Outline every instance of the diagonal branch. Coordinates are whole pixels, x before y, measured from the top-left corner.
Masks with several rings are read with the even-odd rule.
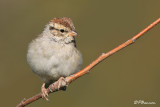
[[[140,37],[152,28],[159,23],[160,23],[160,18],[159,18],[150,25],[143,30],[139,33],[127,41],[123,43],[117,47],[107,53],[104,53],[101,55],[94,61],[89,65],[80,71],[72,75],[65,78],[65,80],[68,84],[62,86],[61,88],[63,88],[65,86],[69,85],[71,82],[87,73],[94,67],[99,63],[116,52],[133,43]],[[25,100],[21,101],[22,102],[15,107],[23,107],[41,98],[42,98],[41,93],[38,94],[28,99],[23,99]],[[56,83],[51,84],[47,90],[48,94],[49,93],[53,92],[58,91],[58,82],[54,82]]]

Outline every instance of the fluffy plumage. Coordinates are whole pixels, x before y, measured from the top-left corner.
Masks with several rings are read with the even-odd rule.
[[[51,81],[53,82],[57,80],[61,77],[65,77],[70,75],[80,70],[82,63],[82,58],[80,53],[75,46],[75,40],[73,36],[76,36],[75,29],[75,28],[71,19],[67,18],[55,18],[48,23],[50,24],[47,24],[44,30],[36,39],[32,41],[29,45],[27,56],[27,60],[33,72],[41,78],[45,83],[49,83]]]

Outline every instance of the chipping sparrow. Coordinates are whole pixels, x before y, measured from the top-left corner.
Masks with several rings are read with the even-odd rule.
[[[75,32],[75,28],[71,19],[69,18],[63,17],[65,18],[55,18],[48,23],[44,29],[44,30],[36,39],[32,41],[29,45],[27,56],[27,61],[31,68],[34,73],[40,77],[43,81],[44,82],[41,88],[42,93],[42,97],[48,100],[46,97],[48,95],[46,91],[47,86],[52,83],[58,80],[59,79],[59,83],[61,83],[60,81],[64,79],[63,78],[79,71],[81,67],[82,63],[82,58],[80,52],[77,50],[74,36],[77,36],[77,33]]]

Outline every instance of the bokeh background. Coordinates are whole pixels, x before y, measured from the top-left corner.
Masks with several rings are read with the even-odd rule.
[[[26,59],[27,48],[29,43],[33,39],[39,34],[41,33],[45,25],[54,17],[71,17],[80,36],[76,38],[77,42],[77,46],[83,55],[84,62],[83,67],[87,66],[89,64],[103,52],[107,52],[123,42],[124,42],[139,32],[155,20],[160,17],[160,0],[92,0],[16,0],[0,0],[0,107],[14,107],[24,98],[28,98],[40,92],[40,88],[43,82],[38,77],[34,75],[27,64]],[[80,78],[71,84],[65,92],[61,91],[49,95],[50,102],[41,99],[27,106],[30,107],[95,107],[99,106],[102,107],[146,107],[146,105],[134,105],[134,100],[143,100],[147,102],[156,102],[156,105],[147,105],[147,107],[160,107],[160,62],[160,25],[157,25],[134,44],[118,52],[107,59],[94,68],[90,73]]]

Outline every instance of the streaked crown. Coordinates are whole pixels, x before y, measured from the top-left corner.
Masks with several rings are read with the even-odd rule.
[[[52,20],[51,21],[51,22],[60,24],[71,29],[73,32],[75,29],[75,28],[71,19],[66,17],[62,17],[64,18],[55,18]]]

